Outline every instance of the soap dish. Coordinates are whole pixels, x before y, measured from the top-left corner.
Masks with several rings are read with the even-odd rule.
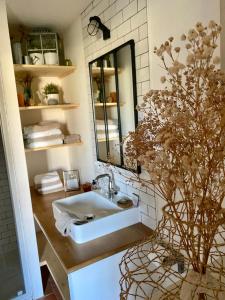
[[[122,208],[128,208],[133,206],[133,204],[132,200],[131,200],[128,198],[124,197],[117,201],[117,205]]]

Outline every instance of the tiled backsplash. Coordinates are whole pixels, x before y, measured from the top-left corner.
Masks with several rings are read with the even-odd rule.
[[[132,39],[135,41],[135,51],[137,83],[137,87],[138,103],[142,102],[143,95],[148,91],[150,86],[149,69],[149,50],[148,35],[147,12],[147,5],[146,0],[93,0],[81,14],[84,50],[87,70],[87,76],[89,76],[88,69],[88,63],[96,58],[113,49]],[[154,192],[149,191],[147,188],[136,184],[120,175],[114,171],[116,184],[120,187],[120,191],[130,197],[135,198],[134,193],[140,196],[140,220],[146,225],[154,229],[156,225],[156,209]],[[111,31],[111,38],[104,41],[101,35],[89,36],[87,32],[87,27],[90,17],[95,15],[99,16],[101,20]],[[98,162],[96,169],[96,174],[105,172],[105,168],[100,164]],[[90,86],[88,86],[89,96],[89,110],[92,111]],[[94,129],[92,138],[93,142],[93,149],[95,147]],[[96,155],[93,159],[96,161]]]
[[[13,209],[12,208],[10,191],[8,182],[8,178],[5,159],[4,151],[2,142],[1,133],[0,134],[0,254],[3,253],[7,252],[16,248],[17,247],[16,236],[15,228],[14,223]]]

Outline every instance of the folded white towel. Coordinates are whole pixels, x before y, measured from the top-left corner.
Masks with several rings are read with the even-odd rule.
[[[55,184],[54,184],[47,186],[43,186],[38,188],[38,192],[43,193],[50,192],[54,190],[57,190],[57,192],[60,188],[61,190],[63,189],[63,185],[61,181],[59,181]]]
[[[46,131],[33,132],[26,135],[25,133],[24,135],[24,139],[34,139],[39,138],[52,136],[57,135],[61,135],[62,133],[63,132],[59,129],[57,128],[53,128],[55,129],[51,129]]]
[[[58,135],[56,135],[41,137],[33,139],[27,139],[24,141],[26,146],[27,145],[34,143],[41,142],[49,142],[56,139],[62,139],[62,140],[64,139],[64,135],[62,134]]]
[[[64,212],[61,214],[61,218],[60,218],[56,221],[55,225],[58,231],[64,236],[68,236],[70,234],[71,230],[71,225],[75,222],[81,220],[75,216],[73,217],[66,212]]]
[[[108,130],[114,130],[118,128],[118,124],[117,120],[115,120],[109,119],[108,122]],[[99,130],[105,130],[105,121],[103,120],[96,120],[96,129]]]
[[[52,183],[57,182],[59,179],[60,181],[59,175],[57,171],[52,171],[54,172],[43,173],[45,174],[39,174],[34,176],[34,184],[37,185]]]
[[[62,182],[57,172],[50,172],[48,173],[37,175],[34,178],[34,182],[36,190],[41,194],[47,194],[56,192],[64,190]]]
[[[36,142],[30,143],[25,145],[26,148],[31,149],[51,146],[63,144],[63,140],[59,138],[56,139],[55,139],[48,141]]]
[[[112,119],[108,119],[108,124],[116,124],[119,122],[116,120]],[[96,124],[103,124],[104,125],[105,124],[105,120],[99,119],[97,119],[96,122]]]
[[[46,188],[51,187],[52,187],[53,190],[54,188],[54,186],[58,184],[61,184],[62,183],[60,179],[57,180],[53,182],[47,183],[37,184],[35,185],[36,189],[42,189],[48,187]]]
[[[109,140],[111,138],[115,138],[119,137],[119,132],[117,131],[111,131],[113,132],[109,132],[108,136]],[[97,138],[100,139],[106,139],[106,137],[105,132],[98,131],[97,134]]]
[[[44,131],[48,131],[52,129],[58,129],[60,128],[60,124],[57,122],[42,122],[37,124],[24,127],[23,130],[24,135],[26,135],[36,132]]]
[[[114,130],[118,129],[118,126],[116,125],[108,125],[108,130]],[[97,123],[96,128],[98,130],[105,130],[105,125],[103,125],[99,124],[99,126]]]
[[[46,195],[47,194],[59,192],[64,190],[64,188],[62,185],[61,187],[55,188],[53,190],[53,188],[46,190],[41,189],[37,189],[38,193],[43,194],[41,195]]]

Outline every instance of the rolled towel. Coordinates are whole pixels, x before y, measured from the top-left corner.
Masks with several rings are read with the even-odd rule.
[[[64,143],[67,144],[78,142],[82,141],[81,140],[81,136],[78,134],[70,134],[72,135],[68,135],[64,137]]]
[[[24,136],[24,139],[33,139],[46,137],[60,135],[62,134],[62,131],[60,129],[56,128],[53,129],[52,129],[45,131],[33,132],[26,135],[27,134],[22,135]]]

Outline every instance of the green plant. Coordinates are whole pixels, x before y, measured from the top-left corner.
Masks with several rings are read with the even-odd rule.
[[[45,85],[43,89],[44,90],[44,94],[46,95],[51,94],[58,94],[59,92],[59,88],[56,84],[50,83],[49,83]]]

